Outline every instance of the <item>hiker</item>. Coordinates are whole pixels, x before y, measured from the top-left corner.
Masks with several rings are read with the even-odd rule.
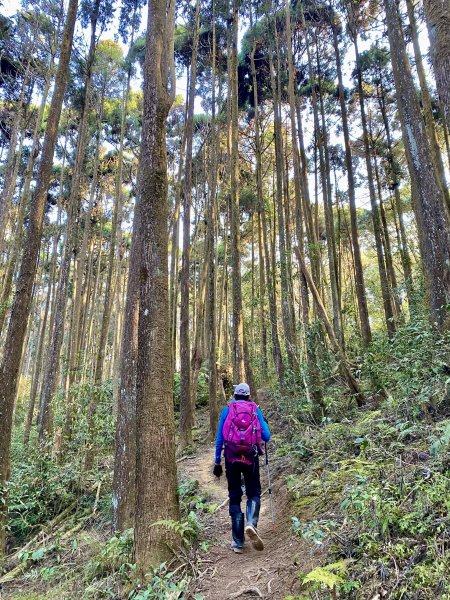
[[[242,491],[241,479],[243,475],[247,499],[245,532],[252,542],[253,547],[260,551],[264,550],[264,545],[257,531],[257,527],[260,508],[261,489],[259,469],[259,456],[262,455],[261,440],[268,442],[270,438],[270,431],[261,411],[257,405],[250,400],[250,389],[247,383],[239,383],[234,390],[234,397],[226,407],[221,412],[216,441],[215,460],[213,474],[219,478],[222,474],[221,458],[222,448],[224,449],[226,475],[228,484],[229,502],[229,512],[232,524],[232,540],[231,549],[237,553],[243,553],[244,535],[244,516],[241,510]]]

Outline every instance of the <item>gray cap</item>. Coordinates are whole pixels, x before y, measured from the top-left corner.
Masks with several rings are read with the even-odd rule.
[[[250,389],[248,384],[246,383],[240,383],[234,387],[234,394],[246,396],[250,396]]]

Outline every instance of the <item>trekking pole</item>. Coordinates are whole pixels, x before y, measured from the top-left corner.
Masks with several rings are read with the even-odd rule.
[[[268,490],[270,502],[270,508],[272,521],[273,525],[275,523],[273,505],[272,490],[270,477],[270,473],[268,455],[267,442],[265,442],[265,460],[267,472],[268,484]]]

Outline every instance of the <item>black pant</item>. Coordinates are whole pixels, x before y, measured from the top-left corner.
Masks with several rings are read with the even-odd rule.
[[[228,484],[229,502],[229,514],[232,516],[236,514],[241,514],[242,487],[241,486],[241,474],[244,477],[247,500],[249,502],[254,501],[259,508],[260,504],[261,490],[259,467],[259,459],[256,457],[253,464],[249,465],[238,462],[232,462],[225,461],[226,475]]]

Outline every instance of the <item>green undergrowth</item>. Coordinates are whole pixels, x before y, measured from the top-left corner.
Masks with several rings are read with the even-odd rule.
[[[353,409],[349,398],[341,397],[343,387],[330,386],[326,400],[328,411],[320,423],[315,422],[304,406],[304,399],[296,405],[304,408],[291,413],[289,442],[283,444],[280,439],[278,452],[292,454],[297,468],[288,478],[288,484],[295,500],[296,509],[292,519],[294,532],[313,546],[321,546],[325,551],[326,563],[308,573],[299,572],[303,594],[288,599],[326,599],[330,598],[413,600],[450,599],[450,408],[449,339],[431,331],[425,321],[419,319],[403,326],[393,340],[376,339],[361,365],[362,380],[378,381],[379,389],[370,397],[369,386],[365,390],[369,401],[361,410]],[[292,396],[288,401],[295,406]]]
[[[114,421],[112,417],[112,381],[99,386],[86,384],[74,386],[71,393],[76,400],[73,418],[73,436],[58,455],[54,442],[62,428],[66,408],[62,397],[55,397],[55,434],[47,446],[38,445],[34,429],[29,444],[25,447],[22,440],[29,390],[27,385],[23,386],[16,410],[12,446],[12,475],[9,483],[8,556],[0,572],[0,597],[15,600],[95,600],[105,598],[120,600],[174,600],[185,597],[192,574],[190,565],[209,551],[208,542],[202,539],[205,522],[217,507],[200,491],[198,481],[179,480],[180,521],[164,521],[159,524],[177,533],[183,542],[171,561],[158,566],[148,577],[145,585],[137,585],[133,552],[133,530],[117,535],[111,534],[111,491],[113,468]],[[94,426],[94,467],[86,472],[85,459],[89,433],[86,418],[86,409],[95,393],[97,405]],[[194,432],[198,443],[207,438],[202,416],[199,412],[199,426]],[[204,375],[202,371],[199,381],[199,407],[204,403]]]
[[[324,600],[342,598],[353,600],[430,600],[450,600],[450,376],[449,339],[433,332],[424,319],[416,318],[401,327],[392,341],[379,334],[366,352],[348,343],[347,356],[367,400],[363,408],[357,409],[344,384],[336,361],[318,331],[313,331],[318,350],[317,370],[323,394],[323,409],[311,406],[312,390],[306,367],[287,377],[292,392],[281,395],[273,390],[273,401],[262,401],[264,412],[276,432],[273,446],[279,455],[290,455],[287,483],[292,495],[292,531],[312,550],[318,546],[316,568],[298,572],[301,595],[286,597],[290,600]],[[12,575],[2,589],[2,598],[14,600],[94,600],[105,598],[120,600],[171,600],[191,598],[188,589],[200,559],[207,558],[209,547],[203,531],[216,507],[199,489],[198,482],[180,481],[181,520],[159,523],[181,536],[183,543],[171,562],[160,565],[148,574],[146,585],[136,585],[132,530],[116,537],[111,534],[111,500],[113,420],[102,416],[111,413],[111,386],[100,389],[94,468],[86,473],[83,462],[87,431],[82,409],[75,415],[76,431],[71,445],[65,450],[63,462],[49,452],[40,451],[33,438],[28,448],[23,448],[21,426],[14,428],[12,477],[9,489],[10,506],[9,521],[10,552],[23,548],[6,561],[3,572]],[[206,413],[199,412],[194,438],[197,447],[207,439]],[[79,405],[86,407],[94,388],[84,387],[78,393],[88,395]],[[23,422],[24,405],[17,405],[16,424]],[[196,446],[184,454],[196,453]]]
[[[22,497],[18,490],[14,492],[20,511],[11,525],[31,543],[18,550],[7,559],[2,576],[7,578],[0,597],[12,600],[95,600],[105,598],[120,600],[173,600],[184,598],[191,576],[189,565],[208,550],[208,543],[202,540],[204,522],[217,507],[200,492],[198,481],[180,480],[178,489],[181,511],[181,521],[164,521],[159,524],[177,532],[183,542],[171,562],[162,564],[149,573],[145,585],[137,585],[133,552],[133,530],[129,530],[120,535],[111,535],[111,497],[108,483],[104,481],[104,492],[97,494],[98,484],[88,485],[88,481],[68,475],[59,482],[45,487],[44,481],[50,479],[46,459],[34,457],[36,469],[34,480],[38,500],[29,503],[26,498],[33,498],[29,471],[22,470]],[[36,537],[30,534],[38,521],[43,532]],[[78,489],[71,488],[74,478],[78,484]],[[30,472],[33,459],[30,455],[29,460]],[[52,507],[56,497],[57,507]],[[200,595],[195,600],[203,600]]]

